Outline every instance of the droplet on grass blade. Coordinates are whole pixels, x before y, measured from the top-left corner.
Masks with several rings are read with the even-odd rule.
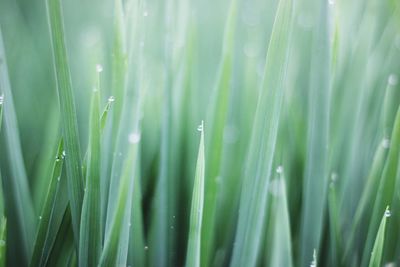
[[[148,250],[148,246],[145,246],[144,249],[147,250]]]
[[[108,99],[108,102],[111,103],[115,101],[115,97],[114,96],[110,96]]]
[[[4,94],[0,95],[0,105],[3,105],[4,101]]]
[[[146,11],[144,11],[143,14],[144,17],[147,17],[148,16],[148,12]]]
[[[201,132],[203,131],[204,125],[204,121],[202,121],[202,122],[197,128],[198,131]]]
[[[391,215],[391,211],[387,209],[388,210],[386,210],[384,215],[386,216],[384,217],[390,217]]]
[[[282,167],[281,165],[277,167],[276,171],[278,174],[282,174],[283,172],[283,165]]]
[[[310,267],[317,267],[316,251],[315,249],[314,249],[313,255],[313,259],[310,265]]]
[[[334,0],[328,0],[328,2],[330,5],[334,5],[335,4]]]
[[[103,66],[100,64],[96,64],[96,71],[99,73],[103,71]]]
[[[332,172],[331,177],[331,181],[334,182],[337,180],[338,176],[339,175],[335,172]]]
[[[385,137],[382,141],[382,144],[381,144],[383,148],[388,149],[390,146],[390,139],[386,138]]]
[[[130,134],[128,138],[129,139],[129,143],[134,144],[138,143],[139,142],[141,138],[141,134],[138,132],[134,132]]]
[[[398,76],[395,74],[390,74],[388,80],[388,84],[393,86],[397,85],[398,81]]]
[[[42,220],[42,216],[39,216],[39,220]]]

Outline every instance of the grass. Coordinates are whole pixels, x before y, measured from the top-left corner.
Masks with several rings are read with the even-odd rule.
[[[400,90],[398,80],[400,73],[400,5],[392,0],[319,1],[289,0],[250,1],[238,0],[205,1],[185,0],[151,1],[147,0],[43,1],[2,0],[0,7],[0,266],[269,266],[400,266],[400,204]]]

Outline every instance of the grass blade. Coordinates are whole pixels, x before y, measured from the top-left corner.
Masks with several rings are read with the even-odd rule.
[[[63,143],[61,140],[58,147],[57,155],[53,166],[53,170],[50,182],[43,207],[41,213],[34,246],[33,254],[30,262],[30,266],[45,266],[51,250],[56,238],[57,233],[67,206],[67,197],[62,198],[63,193],[61,188],[65,186],[65,182],[61,181],[66,179],[61,179],[63,163],[64,162],[63,155]]]
[[[48,23],[50,31],[54,64],[54,69],[56,78],[57,88],[59,99],[64,143],[66,154],[66,158],[65,162],[68,184],[68,188],[75,244],[78,245],[79,241],[79,228],[83,196],[83,181],[81,157],[76,113],[72,85],[67,57],[67,52],[65,44],[65,40],[61,5],[60,0],[46,0]]]
[[[204,143],[204,124],[202,121],[201,128],[201,135],[197,162],[195,178],[194,182],[192,202],[190,219],[189,232],[187,251],[186,260],[186,267],[200,267],[201,245],[201,239],[203,215],[204,199],[205,168]]]
[[[278,6],[272,33],[268,49],[266,61],[264,69],[264,77],[256,111],[250,148],[246,164],[245,177],[243,184],[240,203],[239,218],[235,240],[235,245],[231,262],[231,267],[246,266],[252,267],[256,265],[260,248],[261,238],[259,233],[263,231],[267,201],[267,189],[271,173],[278,130],[280,113],[283,100],[285,86],[284,82],[285,78],[289,53],[289,42],[292,26],[292,14],[293,2],[290,0],[280,0]]]
[[[8,73],[2,34],[0,27],[0,93],[3,97],[2,104],[4,119],[4,132],[6,149],[3,153],[7,154],[7,159],[10,170],[10,175],[2,177],[4,185],[8,190],[6,191],[7,207],[8,212],[7,216],[9,223],[8,229],[12,234],[16,233],[16,235],[10,237],[20,246],[19,242],[22,242],[20,258],[11,260],[20,261],[27,265],[33,249],[34,234],[36,223],[31,195],[29,190],[28,181],[24,164],[16,116]],[[18,248],[9,247],[9,251],[16,251]]]
[[[382,218],[376,237],[371,256],[369,263],[369,267],[377,267],[381,266],[385,236],[385,231],[387,218],[390,216],[390,212],[387,207]]]
[[[93,91],[91,108],[90,121],[89,152],[88,150],[88,167],[86,177],[86,184],[82,210],[80,234],[79,255],[79,266],[97,266],[101,254],[102,232],[100,206],[100,137],[101,133],[100,122],[100,99],[99,92],[97,89]]]
[[[206,176],[205,185],[206,189],[205,196],[202,236],[202,248],[201,265],[209,265],[213,256],[212,254],[215,250],[215,222],[218,190],[217,185],[217,178],[220,174],[220,169],[222,160],[223,140],[223,136],[228,109],[228,103],[231,86],[231,82],[233,63],[234,41],[234,35],[236,27],[237,7],[237,0],[231,0],[229,12],[225,27],[222,54],[216,81],[214,95],[213,104],[208,115],[208,123],[210,131],[207,141],[207,159],[209,163]]]
[[[313,252],[314,247],[318,252],[323,226],[323,219],[325,204],[327,199],[328,171],[328,145],[329,123],[330,71],[330,58],[328,2],[326,1],[316,1],[321,4],[316,4],[316,16],[315,25],[318,25],[313,35],[313,47],[316,52],[312,55],[311,64],[311,71],[309,95],[308,124],[308,130],[307,151],[303,190],[303,208],[300,245],[301,249],[301,261],[300,265],[305,266],[309,263],[309,259]]]
[[[279,178],[271,181],[271,185],[270,189],[272,192],[273,198],[271,219],[273,220],[271,229],[272,241],[272,247],[271,255],[268,266],[285,266],[289,267],[293,266],[292,253],[292,245],[290,229],[289,212],[288,214],[287,198],[285,181],[282,172]]]

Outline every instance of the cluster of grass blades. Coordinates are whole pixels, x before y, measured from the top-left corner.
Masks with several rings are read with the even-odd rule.
[[[46,0],[42,1],[2,0],[0,7],[0,266],[148,266],[152,267],[185,266],[189,267],[212,266],[250,267],[261,266],[400,266],[400,85],[400,4],[392,0],[321,0],[203,0],[114,0],[84,1]]]

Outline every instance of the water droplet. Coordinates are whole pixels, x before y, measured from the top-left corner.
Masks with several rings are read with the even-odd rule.
[[[382,144],[381,144],[383,148],[388,149],[390,146],[390,139],[386,138],[385,137],[382,141]]]
[[[310,265],[310,267],[316,267],[317,266],[316,251],[314,248],[313,255],[313,259]]]
[[[395,74],[390,74],[388,78],[388,84],[392,86],[393,86],[397,85],[398,81],[398,76]]]
[[[204,123],[202,120],[202,122],[197,128],[198,131],[201,132],[203,131],[204,127],[204,125],[203,127]]]
[[[42,220],[42,216],[39,216],[39,220]]]
[[[278,174],[282,174],[283,172],[283,165],[282,167],[281,165],[277,167],[276,171]]]
[[[128,140],[129,138],[129,143],[134,144],[138,143],[139,142],[141,138],[141,134],[139,132],[136,132],[129,134]]]
[[[103,71],[103,66],[100,64],[96,64],[96,71],[99,73]]]
[[[57,176],[57,181],[60,181],[60,177],[61,179],[60,175],[58,178]]]
[[[5,246],[6,244],[5,240],[0,240],[0,246]]]
[[[390,217],[391,215],[391,211],[387,209],[388,210],[386,210],[384,215],[386,216],[384,217]]]
[[[328,2],[330,5],[334,5],[335,4],[334,0],[328,0]]]
[[[131,227],[131,222],[129,222],[128,225],[128,227]]]
[[[339,175],[335,172],[332,172],[331,177],[331,181],[334,182],[337,180],[338,176]]]
[[[143,14],[144,17],[147,17],[148,16],[148,12],[146,11],[144,11]]]
[[[4,94],[0,95],[0,105],[3,105],[4,101]]]
[[[148,250],[148,246],[145,246],[144,249],[147,250]]]
[[[110,96],[108,99],[108,103],[109,102],[111,103],[115,101],[115,97],[114,96]]]
[[[62,158],[64,159],[66,157],[66,153],[65,149],[62,153]]]

